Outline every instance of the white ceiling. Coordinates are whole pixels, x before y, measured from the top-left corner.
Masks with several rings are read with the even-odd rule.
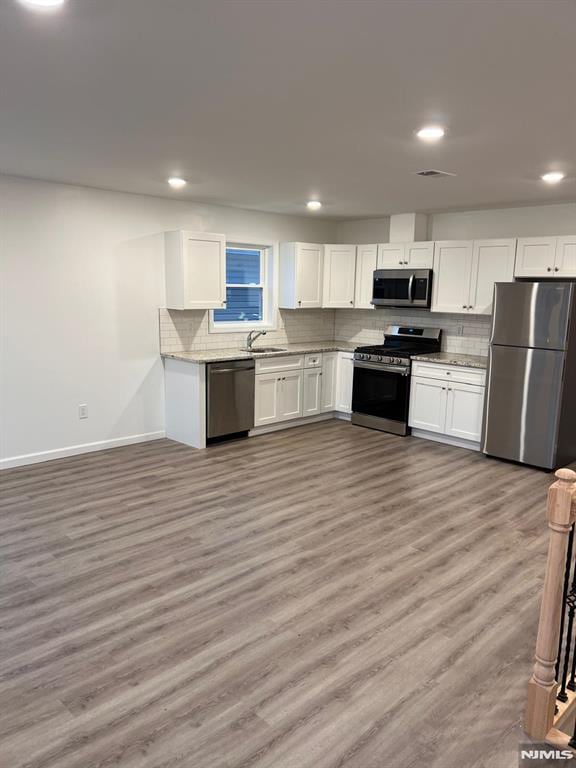
[[[60,13],[32,12],[12,0],[0,0],[0,172],[70,182],[112,189],[213,202],[286,213],[301,213],[307,197],[317,195],[326,203],[321,215],[345,217],[375,216],[388,213],[576,200],[576,0],[71,0]],[[440,146],[423,145],[412,131],[431,121],[445,124],[448,134]],[[562,169],[571,177],[555,187],[544,186],[538,175],[550,169]],[[459,174],[455,179],[424,180],[411,172],[433,167]],[[191,181],[184,192],[171,192],[163,179],[177,172]]]

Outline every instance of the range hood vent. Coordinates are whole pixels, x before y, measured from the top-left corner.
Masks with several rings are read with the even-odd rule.
[[[455,173],[445,172],[440,170],[432,169],[428,170],[424,170],[416,172],[415,171],[415,175],[417,175],[428,178],[438,178],[453,177],[457,175]]]

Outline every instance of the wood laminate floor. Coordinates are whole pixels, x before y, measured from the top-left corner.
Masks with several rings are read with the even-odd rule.
[[[0,763],[3,768],[266,768],[469,768],[516,767],[519,724],[532,660],[547,542],[545,499],[551,475],[416,438],[399,438],[334,420],[218,446],[202,452],[165,440],[7,471],[1,474],[0,561]]]

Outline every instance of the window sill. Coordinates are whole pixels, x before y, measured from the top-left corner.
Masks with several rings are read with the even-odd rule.
[[[277,330],[277,326],[274,324],[263,322],[221,323],[216,324],[211,319],[209,322],[209,333],[247,333],[252,330],[259,331],[273,331]]]

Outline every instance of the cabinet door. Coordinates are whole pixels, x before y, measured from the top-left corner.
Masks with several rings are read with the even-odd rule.
[[[377,269],[384,269],[389,268],[394,269],[402,268],[405,264],[405,244],[401,243],[389,244],[378,244]]]
[[[294,419],[303,416],[303,371],[286,372],[281,376],[280,387],[279,412],[279,421]]]
[[[470,305],[470,291],[473,257],[473,241],[445,241],[435,243],[433,284],[432,311],[451,313],[467,313]]]
[[[352,308],[354,304],[354,291],[356,260],[356,245],[324,245],[324,264],[323,299],[322,306],[326,308]]]
[[[337,374],[336,399],[336,410],[345,413],[352,413],[352,407],[353,369],[354,362],[352,353],[338,353]]]
[[[321,410],[324,412],[335,410],[336,402],[336,390],[337,372],[338,352],[323,353],[322,389],[321,394]]]
[[[423,242],[406,243],[405,250],[405,265],[415,269],[432,269],[433,265],[434,249],[434,242]]]
[[[188,233],[183,233],[183,271],[185,306],[190,309],[220,308],[225,305],[226,265],[226,246],[224,236],[220,235]]]
[[[412,377],[411,388],[409,418],[409,426],[415,428],[434,432],[443,433],[445,429],[447,392],[447,383],[433,379]]]
[[[318,308],[322,306],[323,259],[323,245],[298,243],[296,247],[296,302],[298,308]]]
[[[556,237],[543,237],[539,238],[518,238],[515,271],[515,276],[520,277],[550,277],[553,272],[555,263],[557,239]]]
[[[320,411],[321,401],[321,392],[322,372],[321,368],[313,368],[304,370],[303,379],[303,416],[317,415]]]
[[[279,374],[260,374],[255,376],[255,427],[273,423],[279,420],[280,378]]]
[[[447,400],[445,433],[451,436],[480,443],[481,435],[483,410],[485,387],[454,383],[450,383],[447,392]]]
[[[373,274],[376,268],[377,262],[377,245],[357,245],[356,262],[355,293],[354,304],[355,308],[374,309],[374,305],[371,304],[373,288]]]
[[[572,278],[576,277],[576,235],[574,236],[564,236],[558,238],[556,252],[556,258],[554,270],[554,276]]]
[[[470,294],[470,312],[476,314],[492,314],[494,287],[495,282],[514,282],[514,274],[516,242],[515,238],[505,240],[483,240],[475,241]]]

